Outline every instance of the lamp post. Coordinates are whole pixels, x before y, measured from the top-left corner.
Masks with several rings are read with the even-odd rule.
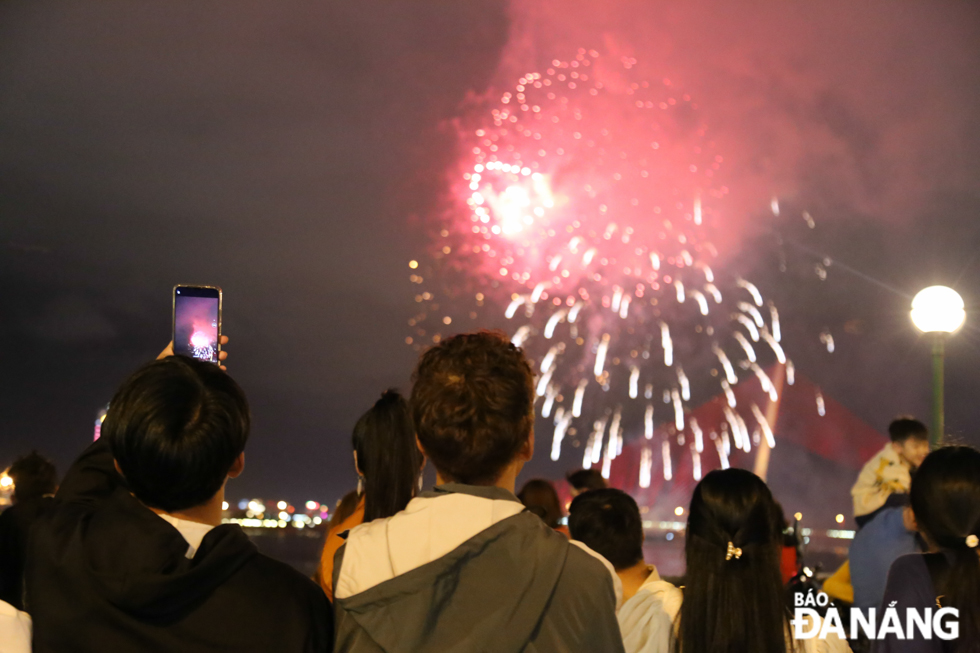
[[[944,361],[946,337],[957,330],[963,325],[966,315],[964,302],[958,293],[950,288],[942,286],[932,286],[922,290],[912,299],[911,318],[914,324],[921,332],[931,335],[933,340],[933,427],[930,436],[930,444],[933,449],[941,445],[944,435]]]

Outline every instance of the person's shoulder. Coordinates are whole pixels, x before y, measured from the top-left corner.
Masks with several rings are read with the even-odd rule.
[[[573,575],[582,577],[584,582],[595,582],[596,579],[609,577],[610,571],[597,556],[592,554],[574,541],[567,541],[568,550],[565,567],[567,572]]]
[[[891,564],[887,577],[884,599],[884,603],[896,601],[904,605],[931,605],[935,598],[935,592],[926,559],[925,554],[915,553],[900,556]]]
[[[679,609],[680,605],[683,601],[683,591],[675,585],[665,580],[655,580],[643,584],[638,593],[643,592],[647,593],[653,598],[662,602],[676,613]]]
[[[888,574],[905,577],[928,577],[928,568],[923,554],[919,553],[912,553],[899,556],[892,563]]]
[[[873,470],[882,464],[883,460],[887,461],[893,453],[889,443],[881,449],[875,452],[864,464],[862,470]]]
[[[645,582],[630,600],[624,603],[620,613],[623,617],[632,612],[649,613],[661,611],[666,615],[669,621],[673,622],[679,612],[683,602],[683,591],[672,583],[659,579]]]
[[[322,588],[313,581],[289,565],[259,553],[252,557],[243,569],[248,581],[259,583],[256,587],[261,587],[263,592],[277,592],[284,597],[291,597],[294,601],[319,603],[328,601]],[[269,596],[269,600],[278,600],[278,597]]]
[[[532,537],[536,547],[550,547],[555,555],[561,555],[565,557],[563,577],[579,578],[584,583],[594,583],[597,579],[609,576],[609,571],[594,552],[587,551],[585,546],[580,542],[570,540],[562,534],[547,526],[531,512],[522,512],[505,520],[509,531],[523,538]]]

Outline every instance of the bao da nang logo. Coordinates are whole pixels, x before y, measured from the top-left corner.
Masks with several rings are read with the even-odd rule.
[[[880,611],[873,608],[867,609],[851,608],[849,614],[850,633],[846,632],[838,608],[830,605],[829,597],[823,591],[815,594],[811,590],[808,594],[796,593],[794,601],[794,617],[791,621],[796,639],[825,639],[831,632],[841,638],[855,639],[862,634],[870,640],[880,640],[890,637],[906,640],[925,639],[955,640],[959,635],[959,614],[957,609],[949,607],[898,609],[894,601]],[[821,621],[817,607],[826,609],[826,613]]]

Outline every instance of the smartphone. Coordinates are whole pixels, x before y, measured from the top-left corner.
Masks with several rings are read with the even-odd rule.
[[[211,286],[177,285],[173,291],[173,349],[175,354],[187,356],[217,364],[219,360],[222,310],[222,288]]]

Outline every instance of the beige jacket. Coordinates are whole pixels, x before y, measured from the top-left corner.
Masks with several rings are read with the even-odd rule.
[[[909,493],[911,481],[910,468],[894,450],[889,442],[883,449],[864,465],[851,491],[855,518],[869,514],[882,507],[892,493]]]

